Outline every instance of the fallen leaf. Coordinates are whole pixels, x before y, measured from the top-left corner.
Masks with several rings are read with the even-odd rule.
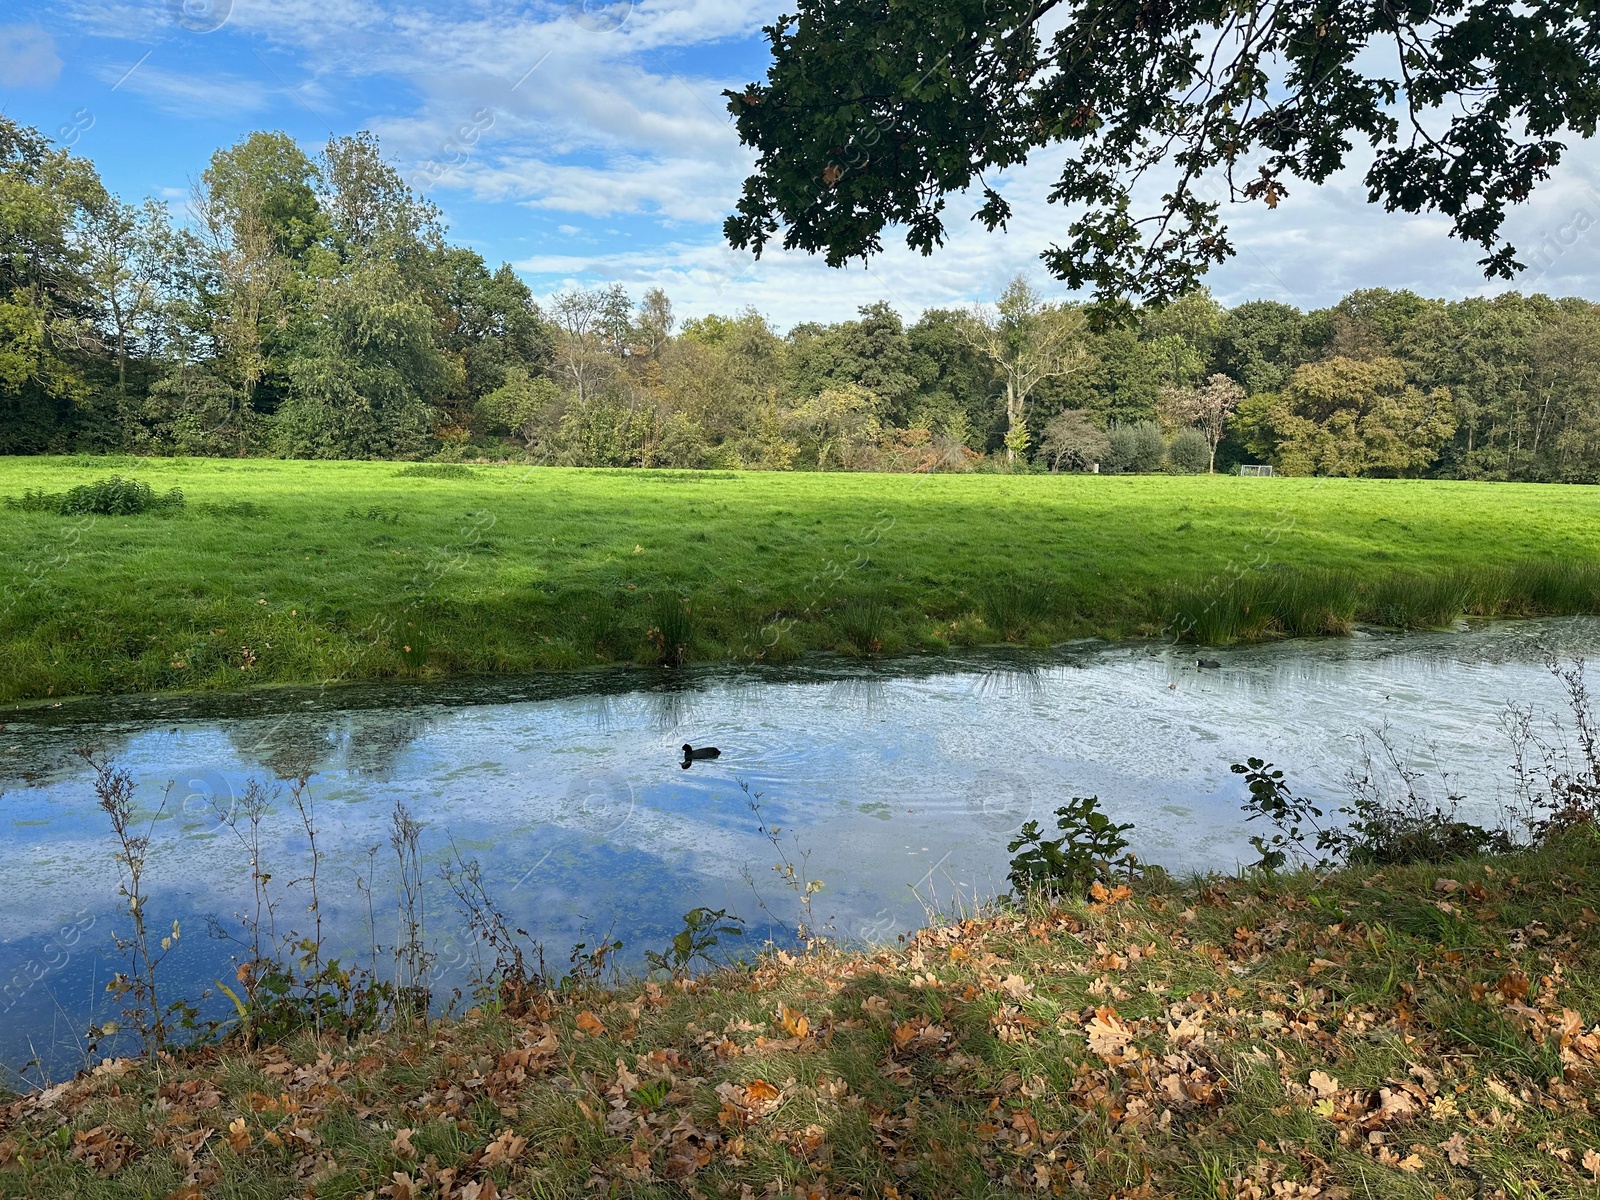
[[[1462,1133],[1458,1131],[1439,1145],[1439,1149],[1444,1153],[1449,1163],[1454,1166],[1465,1166],[1471,1159]]]
[[[1106,1006],[1097,1010],[1095,1016],[1084,1026],[1090,1050],[1111,1065],[1116,1065],[1123,1060],[1134,1035],[1113,1008]]]
[[[786,1004],[780,1004],[779,1013],[780,1022],[783,1028],[791,1037],[804,1039],[810,1030],[809,1019],[801,1012],[791,1008]]]
[[[1335,1095],[1341,1086],[1338,1079],[1319,1070],[1313,1070],[1309,1077],[1309,1085],[1319,1098],[1329,1098]]]
[[[603,1035],[606,1031],[606,1026],[594,1013],[588,1010],[583,1010],[576,1017],[576,1025],[579,1031],[588,1036],[595,1037]]]
[[[509,1127],[500,1131],[496,1137],[485,1149],[482,1161],[483,1167],[490,1168],[498,1165],[513,1163],[523,1155],[527,1147],[527,1138],[516,1134]]]
[[[396,1131],[392,1144],[392,1148],[394,1155],[404,1161],[414,1161],[417,1157],[417,1152],[412,1144],[411,1139],[416,1132],[415,1128],[403,1128]]]

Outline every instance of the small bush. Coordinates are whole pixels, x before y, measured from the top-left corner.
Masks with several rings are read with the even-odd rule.
[[[1168,458],[1175,471],[1184,474],[1199,474],[1208,472],[1211,461],[1211,450],[1205,435],[1197,429],[1186,428],[1179,431],[1168,449]]]
[[[116,516],[177,509],[185,505],[182,489],[175,488],[158,496],[149,485],[133,479],[114,475],[109,478],[75,487],[64,493],[46,493],[42,491],[25,491],[22,497],[7,497],[7,507],[29,511],[49,512],[59,515],[99,515]]]
[[[1342,863],[1382,866],[1415,863],[1442,863],[1465,857],[1510,853],[1517,843],[1505,829],[1491,829],[1461,820],[1457,814],[1462,797],[1450,794],[1440,803],[1419,791],[1421,775],[1403,762],[1383,733],[1375,735],[1383,753],[1380,760],[1367,750],[1365,770],[1350,777],[1351,802],[1336,810],[1345,824],[1323,826],[1324,811],[1291,790],[1282,771],[1256,757],[1230,768],[1244,776],[1251,796],[1242,807],[1250,820],[1265,819],[1276,829],[1270,837],[1252,836],[1249,841],[1261,856],[1255,867],[1272,873],[1294,860],[1321,872]]]
[[[1017,896],[1084,894],[1097,882],[1110,881],[1119,871],[1131,877],[1137,869],[1135,856],[1123,853],[1129,844],[1122,835],[1133,827],[1132,823],[1117,825],[1098,810],[1098,797],[1074,797],[1068,805],[1055,810],[1061,838],[1043,839],[1037,821],[1026,821],[1017,837],[1008,843],[1007,851],[1013,853],[1008,878]]]
[[[473,479],[477,474],[470,468],[461,464],[445,463],[412,464],[396,472],[397,477],[431,478],[438,479]]]

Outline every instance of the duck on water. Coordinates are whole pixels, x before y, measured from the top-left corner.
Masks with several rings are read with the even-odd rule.
[[[681,765],[682,769],[688,770],[694,761],[712,760],[720,757],[720,750],[715,747],[704,747],[696,748],[687,743],[682,746],[683,758]]]

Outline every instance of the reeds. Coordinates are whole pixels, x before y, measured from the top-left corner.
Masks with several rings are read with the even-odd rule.
[[[659,663],[664,666],[678,666],[684,662],[694,639],[694,623],[691,611],[686,601],[672,594],[662,593],[651,597],[649,612],[650,625],[645,638],[654,647]]]
[[[1600,562],[1531,560],[1505,566],[1435,573],[1404,572],[1364,582],[1346,570],[1265,569],[1171,588],[1158,600],[1162,628],[1179,640],[1208,644],[1262,641],[1277,637],[1346,636],[1357,623],[1407,630],[1448,628],[1465,614],[1480,616],[1546,616],[1600,613]]]
[[[1061,608],[1059,587],[1047,581],[1035,579],[999,579],[990,583],[981,594],[980,607],[986,624],[1005,641],[1023,641],[1029,632],[1053,618]]]

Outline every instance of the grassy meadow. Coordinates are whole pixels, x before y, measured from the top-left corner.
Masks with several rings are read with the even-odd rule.
[[[1600,980],[1591,967],[1600,944],[1600,845],[1587,827],[1541,850],[1503,859],[1296,875],[1101,887],[1089,902],[1007,909],[927,928],[896,948],[774,956],[697,979],[569,988],[484,1005],[457,1018],[346,1039],[307,1033],[267,1047],[213,1046],[144,1061],[109,1060],[69,1081],[0,1103],[0,1196],[196,1200],[206,1197],[488,1200],[513,1197],[926,1198],[1061,1195],[1117,1200],[1446,1200],[1599,1197]]]
[[[113,518],[0,508],[0,700],[452,673],[496,673],[634,662],[788,659],[813,650],[884,656],[1003,641],[1041,645],[1077,636],[1180,636],[1204,642],[1346,632],[1358,620],[1406,627],[1446,624],[1462,613],[1600,612],[1600,490],[1575,486],[1213,477],[806,474],[417,466],[383,462],[0,458],[0,496],[62,491],[118,473],[185,496],[183,507]]]

